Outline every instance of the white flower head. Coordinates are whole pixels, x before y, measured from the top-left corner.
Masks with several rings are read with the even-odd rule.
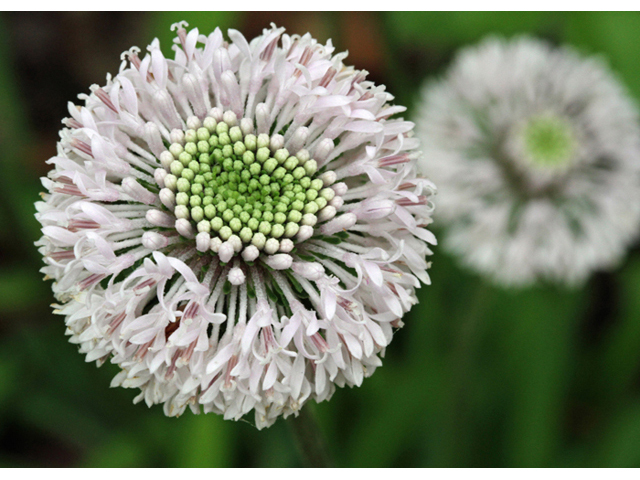
[[[640,134],[636,110],[632,101],[604,63],[595,58],[584,58],[570,48],[554,48],[538,39],[522,38],[509,41],[491,38],[460,52],[443,79],[425,84],[417,122],[417,133],[423,142],[424,162],[421,166],[439,186],[438,217],[446,230],[445,247],[462,258],[465,264],[504,285],[524,285],[543,280],[569,285],[581,284],[595,269],[609,268],[618,262],[637,235],[640,225]]]
[[[415,174],[418,142],[412,135],[413,123],[389,117],[405,108],[389,105],[393,97],[366,79],[367,73],[342,64],[346,54],[334,54],[332,44],[321,45],[308,34],[290,36],[274,26],[249,42],[237,31],[229,29],[227,42],[218,28],[207,37],[178,23],[174,59],[165,58],[155,39],[142,59],[137,48],[125,53],[119,74],[80,98],[85,105],[71,104],[50,174],[42,180],[49,193],[36,205],[44,236],[38,243],[47,265],[42,271],[55,280],[53,288],[72,340],[90,360],[110,361],[122,367],[112,385],[141,388],[137,401],[164,403],[166,415],[180,415],[188,405],[194,412],[215,412],[236,420],[254,409],[258,428],[272,424],[278,416],[295,414],[310,397],[320,402],[330,397],[336,386],[357,385],[374,371],[401,318],[417,301],[414,290],[428,281],[426,256],[435,240],[429,230],[433,184]]]

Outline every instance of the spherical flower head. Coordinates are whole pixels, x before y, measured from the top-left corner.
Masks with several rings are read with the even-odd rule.
[[[258,428],[270,425],[281,415],[295,414],[308,399],[326,400],[338,386],[358,385],[381,364],[380,357],[405,313],[416,303],[415,289],[428,281],[426,258],[435,239],[429,230],[434,185],[416,174],[418,141],[412,136],[413,123],[389,117],[405,109],[389,104],[393,97],[366,79],[366,73],[342,64],[346,54],[334,54],[332,44],[321,45],[308,34],[290,36],[274,26],[250,42],[233,29],[226,41],[218,28],[208,36],[176,24],[175,58],[167,60],[154,39],[143,59],[135,47],[124,54],[119,74],[80,98],[83,105],[68,104],[71,117],[65,120],[57,155],[48,162],[55,167],[42,182],[48,191],[36,206],[44,235],[38,243],[59,304],[56,312],[66,316],[67,333],[89,360],[110,361],[121,368],[112,385],[142,390],[136,401],[164,405],[166,415],[179,415],[188,407],[195,412],[215,412],[236,420],[253,410]]]
[[[640,134],[637,111],[632,101],[604,63],[596,58],[585,58],[569,48],[554,48],[538,39],[522,38],[509,41],[491,38],[461,52],[442,79],[425,84],[417,122],[417,133],[423,142],[424,160],[420,167],[439,185],[438,217],[446,230],[445,247],[459,256],[465,264],[504,285],[521,286],[540,281],[549,281],[572,286],[583,282],[594,270],[612,267],[622,258],[629,244],[636,239],[640,223]]]

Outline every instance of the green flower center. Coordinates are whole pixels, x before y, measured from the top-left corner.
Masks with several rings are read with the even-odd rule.
[[[164,164],[168,174],[164,179],[165,186],[175,193],[175,218],[189,220],[198,232],[206,232],[224,242],[236,234],[244,245],[254,244],[260,249],[269,239],[293,238],[303,225],[315,225],[317,215],[335,195],[331,188],[326,188],[322,179],[316,177],[318,166],[305,149],[293,156],[284,147],[274,151],[272,137],[265,135],[244,134],[240,127],[207,116],[199,128],[184,131],[184,143],[175,143],[168,147],[173,159]]]
[[[522,131],[522,137],[526,156],[530,162],[537,166],[545,168],[552,168],[563,167],[570,163],[574,156],[576,149],[576,142],[572,127],[566,120],[554,115],[545,114],[531,117],[526,123]]]

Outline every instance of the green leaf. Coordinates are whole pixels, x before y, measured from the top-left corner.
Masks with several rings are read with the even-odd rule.
[[[636,468],[640,467],[640,403],[636,400],[634,404],[620,410],[611,423],[606,427],[604,431],[598,433],[599,445],[597,451],[592,458],[593,466],[613,468]]]
[[[129,468],[148,467],[141,442],[136,438],[126,433],[117,433],[110,436],[103,442],[89,452],[83,463],[88,467],[95,468]]]
[[[582,315],[580,305],[584,300],[583,292],[566,292],[549,287],[522,291],[501,296],[501,306],[504,325],[507,330],[502,353],[507,383],[513,388],[512,393],[506,449],[508,466],[535,467],[551,466],[555,460],[554,454],[561,445],[561,420],[565,410],[564,402],[568,392],[577,334],[577,322]]]
[[[640,50],[632,47],[638,44],[638,32],[640,28],[640,14],[636,12],[574,12],[568,18],[565,40],[576,46],[585,53],[602,54],[603,58],[619,76],[629,89],[636,99],[640,99]]]
[[[215,468],[232,466],[232,452],[233,444],[231,440],[235,425],[218,415],[212,414],[205,414],[195,415],[188,412],[179,418],[179,440],[174,445],[175,450],[176,466],[187,468]]]
[[[511,35],[540,29],[544,22],[555,15],[543,12],[388,12],[389,27],[395,36],[394,41],[404,44],[418,45],[425,46],[431,49],[453,44],[479,41],[482,36],[489,34],[496,34]]]
[[[48,293],[48,284],[44,283],[37,272],[26,270],[21,267],[16,267],[9,269],[0,269],[0,311],[7,313],[14,313],[29,309],[34,303],[37,298],[40,302],[46,302],[51,297]]]

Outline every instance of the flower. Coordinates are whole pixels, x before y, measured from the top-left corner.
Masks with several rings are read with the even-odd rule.
[[[36,206],[44,235],[38,243],[47,265],[43,268],[59,301],[56,312],[66,316],[67,332],[89,361],[110,361],[122,368],[111,385],[141,389],[136,401],[163,405],[166,415],[180,415],[188,406],[195,412],[215,412],[236,420],[254,409],[257,428],[271,425],[279,415],[295,414],[308,399],[328,400],[337,386],[358,385],[381,364],[380,358],[405,314],[417,300],[414,290],[429,281],[426,258],[435,239],[426,227],[431,223],[433,184],[416,173],[418,139],[412,138],[412,122],[388,118],[405,108],[391,105],[392,96],[365,78],[368,73],[343,65],[344,53],[334,55],[331,43],[322,46],[308,34],[290,36],[274,26],[249,43],[237,30],[229,30],[229,43],[218,28],[207,37],[179,22],[177,32],[174,59],[165,58],[155,39],[142,60],[136,47],[124,54],[120,72],[103,87],[93,86],[90,95],[79,95],[84,106],[70,105],[56,156],[48,161],[55,168],[42,181],[48,192]]]
[[[616,264],[637,235],[640,223],[640,132],[633,102],[606,66],[598,59],[582,57],[570,48],[554,48],[539,40],[524,37],[509,41],[491,38],[459,53],[448,72],[440,80],[427,83],[423,88],[416,129],[422,141],[425,161],[421,166],[439,186],[438,217],[446,230],[445,248],[461,257],[463,263],[504,285],[521,286],[543,280],[572,286],[583,282],[593,270],[608,268]]]

